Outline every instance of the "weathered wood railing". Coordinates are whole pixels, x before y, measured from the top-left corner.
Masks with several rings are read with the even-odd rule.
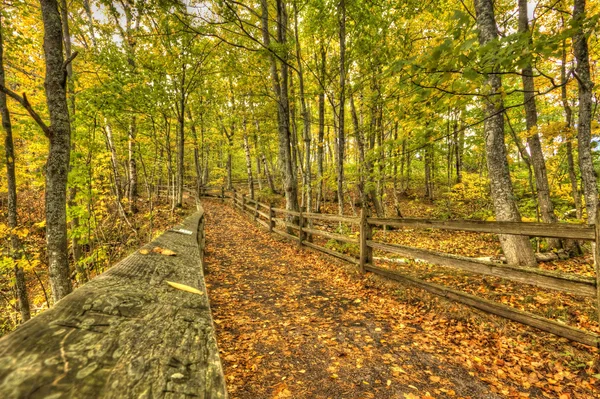
[[[254,219],[271,231],[305,246],[334,256],[357,265],[362,272],[369,271],[391,279],[419,287],[430,292],[502,317],[528,325],[580,343],[596,347],[600,346],[600,335],[576,328],[505,305],[413,277],[397,271],[373,265],[373,250],[391,253],[414,259],[419,259],[431,264],[458,269],[482,275],[486,275],[580,296],[596,298],[598,311],[600,268],[600,245],[594,245],[596,278],[590,278],[567,273],[548,271],[535,268],[501,264],[428,250],[376,241],[372,239],[373,226],[429,228],[500,234],[508,234],[581,240],[600,242],[600,230],[593,225],[579,225],[562,223],[550,224],[524,222],[458,221],[446,221],[425,219],[379,218],[368,217],[362,210],[359,217],[289,211],[258,202],[234,191],[231,195],[220,189],[207,190],[208,195],[223,199],[230,198],[236,208],[251,214]],[[357,258],[311,242],[311,235],[317,235],[329,239],[357,245],[361,255]],[[358,226],[359,233],[357,238],[318,229],[307,222],[317,220],[335,222]],[[277,228],[277,223],[286,229]]]
[[[27,322],[0,340],[0,398],[164,398],[198,397],[203,398],[227,398],[226,388],[214,332],[214,328],[203,276],[202,256],[204,251],[204,213],[200,205],[198,212],[188,218],[180,225],[166,232],[107,271],[56,303],[54,307]],[[200,294],[172,287],[167,281],[181,284],[198,289]],[[175,252],[175,256],[167,256],[153,251],[157,247]]]

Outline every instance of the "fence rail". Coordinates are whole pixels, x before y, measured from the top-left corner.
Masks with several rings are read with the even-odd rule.
[[[23,324],[0,340],[0,398],[51,398],[180,397],[227,398],[227,393],[203,274],[204,234],[205,218],[203,209],[198,206],[198,211],[179,225],[163,234],[110,269],[57,302],[55,306]],[[201,295],[174,288],[172,282],[189,286],[199,291]],[[155,252],[156,248],[171,249],[176,256],[165,256]]]
[[[211,197],[231,198],[234,207],[252,215],[254,219],[269,230],[298,243],[357,265],[362,273],[368,271],[398,281],[422,288],[435,294],[520,323],[584,344],[600,348],[600,335],[562,324],[556,321],[410,276],[392,270],[373,265],[373,250],[383,251],[441,266],[457,269],[481,275],[493,276],[520,283],[580,296],[596,298],[597,315],[600,319],[599,293],[600,285],[600,245],[593,245],[596,277],[590,278],[567,273],[548,271],[535,268],[501,264],[429,250],[382,242],[372,241],[373,227],[378,226],[425,228],[501,234],[559,238],[600,242],[600,225],[579,225],[563,223],[500,222],[464,220],[446,221],[426,219],[383,218],[369,217],[362,209],[359,217],[286,210],[262,203],[234,190],[229,197],[219,188],[217,194],[212,193]],[[311,242],[314,235],[328,239],[358,245],[361,255],[357,258]],[[314,226],[314,221],[336,222],[359,226],[359,233],[357,238],[319,229]],[[279,224],[287,231],[275,227]],[[267,212],[258,211],[259,206]]]

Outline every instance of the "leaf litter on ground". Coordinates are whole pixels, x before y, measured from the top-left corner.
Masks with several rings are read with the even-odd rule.
[[[593,398],[599,395],[597,381],[589,371],[594,352],[586,347],[438,298],[418,289],[405,287],[370,274],[362,278],[353,267],[279,239],[255,226],[243,215],[220,203],[206,200],[207,221],[207,263],[212,272],[206,276],[213,316],[217,322],[217,336],[231,398],[266,398],[289,395],[295,398],[393,398],[401,397],[472,398],[521,397],[540,398]]]

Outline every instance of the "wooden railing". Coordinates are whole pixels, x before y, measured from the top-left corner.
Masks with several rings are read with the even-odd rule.
[[[182,397],[227,398],[227,393],[203,276],[204,230],[205,221],[204,212],[200,206],[197,212],[180,225],[166,232],[107,271],[56,303],[55,306],[20,326],[13,332],[0,339],[0,398],[25,398]],[[175,255],[168,256],[159,252],[165,249],[173,251]],[[175,287],[170,282],[185,285]],[[189,287],[199,291],[190,293]]]
[[[600,341],[599,335],[505,305],[410,276],[397,271],[373,265],[373,250],[387,252],[441,266],[448,267],[482,275],[493,276],[520,283],[580,296],[596,298],[597,313],[599,310],[599,274],[600,245],[593,245],[596,277],[590,278],[572,274],[543,270],[536,268],[502,264],[427,250],[372,240],[373,227],[398,227],[429,228],[475,232],[559,238],[600,242],[600,232],[597,225],[579,225],[562,223],[550,224],[522,222],[466,221],[446,221],[426,219],[380,218],[369,217],[361,210],[360,217],[353,217],[329,214],[290,211],[253,200],[246,195],[217,188],[207,190],[206,195],[223,199],[231,199],[234,206],[251,215],[254,220],[271,231],[305,246],[339,258],[356,265],[363,272],[369,271],[391,279],[419,287],[435,294],[520,323],[590,346],[599,347]],[[328,239],[357,245],[361,255],[357,258],[311,242],[311,236],[320,236]],[[314,226],[314,221],[340,222],[347,225],[358,227],[359,234],[356,238],[319,229]]]

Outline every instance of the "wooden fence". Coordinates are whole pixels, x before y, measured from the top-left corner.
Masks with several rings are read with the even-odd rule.
[[[0,398],[40,398],[195,397],[220,399],[227,397],[225,380],[219,356],[212,317],[203,277],[204,229],[205,221],[203,209],[199,207],[197,212],[178,226],[166,232],[107,271],[60,300],[50,309],[35,317],[0,339]],[[199,290],[201,294],[176,288],[168,282],[183,284]],[[173,250],[176,256],[166,256],[157,252],[157,248]]]
[[[522,222],[463,221],[446,221],[426,219],[382,218],[369,217],[362,209],[359,217],[290,211],[259,202],[235,191],[231,193],[220,189],[206,189],[203,195],[224,199],[231,199],[233,206],[251,215],[254,220],[271,231],[305,246],[339,258],[356,265],[362,273],[369,271],[385,277],[424,289],[432,293],[523,324],[581,343],[600,348],[600,335],[573,327],[505,305],[410,276],[397,271],[373,265],[373,250],[383,251],[441,266],[454,268],[473,273],[497,277],[520,283],[580,296],[596,298],[596,310],[600,311],[599,300],[600,274],[599,269],[600,245],[593,245],[596,277],[592,278],[535,268],[501,264],[429,250],[376,241],[372,239],[373,227],[398,227],[429,228],[475,232],[558,238],[600,242],[600,225],[551,224]],[[320,236],[324,238],[357,245],[361,251],[358,258],[345,254],[312,242],[312,236]],[[328,221],[357,226],[360,234],[355,238],[319,229],[314,226],[315,221]]]

